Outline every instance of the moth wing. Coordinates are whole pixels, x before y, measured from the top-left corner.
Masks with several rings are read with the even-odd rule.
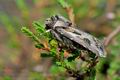
[[[74,41],[79,44],[86,48],[87,49],[101,57],[105,57],[106,55],[105,56],[106,52],[103,45],[101,41],[98,40],[98,39],[91,35],[80,30],[79,30],[72,28],[73,31],[71,32],[72,31],[68,31],[64,29],[59,28],[56,30],[60,33],[62,33],[60,34],[68,38],[73,41]]]
[[[85,38],[87,37],[87,39],[89,39],[91,43],[91,46],[88,46],[89,51],[90,50],[93,50],[94,54],[95,53],[93,49],[94,47],[97,52],[98,50],[98,55],[102,57],[106,57],[106,53],[107,55],[103,42],[98,39],[95,37],[91,35],[90,34],[80,30],[73,28],[72,28],[75,33],[79,33],[80,34],[81,32],[82,35],[81,36]]]

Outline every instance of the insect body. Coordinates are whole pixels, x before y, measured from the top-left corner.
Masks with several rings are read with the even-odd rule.
[[[55,15],[56,16],[52,16],[52,17],[47,19],[45,23],[46,27],[47,30],[51,30],[50,31],[52,34],[58,41],[66,46],[71,49],[79,49],[81,46],[87,50],[91,51],[91,52],[96,54],[97,56],[104,57],[106,56],[106,52],[104,46],[102,42],[93,36],[85,32],[80,30],[73,27],[72,28],[72,23],[68,20],[61,16]]]

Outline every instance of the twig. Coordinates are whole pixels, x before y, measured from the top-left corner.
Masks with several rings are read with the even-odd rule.
[[[111,41],[120,31],[120,27],[119,25],[116,29],[105,38],[104,43],[105,46],[108,46]]]
[[[73,24],[74,27],[75,23],[75,16],[73,12],[73,8],[69,6],[70,7],[66,7],[65,9],[69,17],[69,18]]]
[[[57,0],[60,4],[65,10],[68,15],[69,18],[72,23],[73,27],[75,24],[75,16],[73,10],[73,8],[64,0]]]

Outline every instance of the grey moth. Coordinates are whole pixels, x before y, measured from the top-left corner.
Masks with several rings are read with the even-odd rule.
[[[50,31],[57,41],[58,41],[62,44],[66,46],[71,49],[77,49],[81,47],[81,46],[87,50],[91,51],[91,52],[96,54],[96,55],[100,57],[104,57],[106,56],[106,52],[103,44],[100,40],[90,34],[83,31],[74,27],[73,27],[71,22],[65,18],[59,15],[56,15],[51,17],[47,19],[46,19],[45,23],[46,27],[45,28],[49,31]]]

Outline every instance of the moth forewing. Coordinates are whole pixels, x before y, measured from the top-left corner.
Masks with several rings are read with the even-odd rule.
[[[80,45],[84,47],[94,53],[98,56],[102,57],[106,57],[105,56],[106,53],[104,48],[102,42],[98,40],[98,39],[91,35],[80,30],[74,29],[73,28],[74,32],[71,32],[67,30],[60,28],[58,28],[57,31],[62,35],[68,38],[73,41],[74,41]]]

